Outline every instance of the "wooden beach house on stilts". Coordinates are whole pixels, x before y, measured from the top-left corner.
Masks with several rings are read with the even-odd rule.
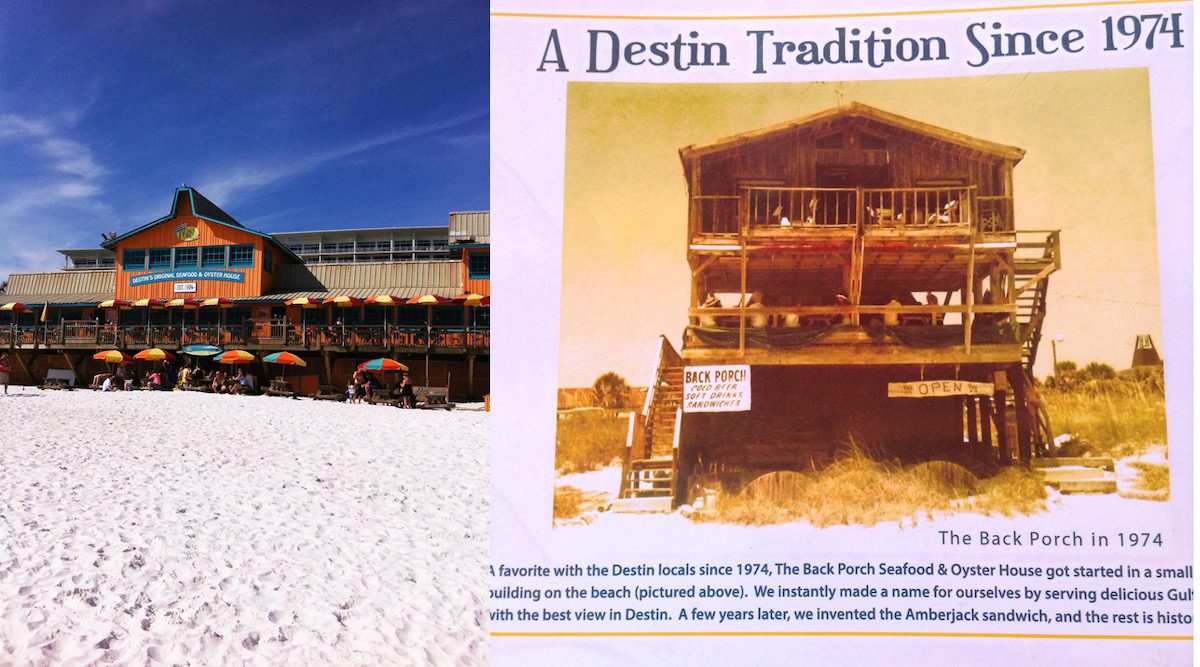
[[[767,470],[809,470],[831,461],[848,442],[892,459],[988,457],[1001,464],[1026,463],[1044,451],[1048,436],[1040,431],[1031,373],[1039,343],[1050,275],[1061,266],[1059,232],[1016,227],[1012,174],[1025,151],[951,131],[857,103],[679,151],[688,192],[686,255],[692,273],[688,323],[680,351],[663,338],[646,404],[631,420],[620,497],[671,497],[674,505],[686,501],[699,475],[746,480]],[[738,397],[731,411],[712,411],[711,376],[689,370],[747,369],[723,390]]]

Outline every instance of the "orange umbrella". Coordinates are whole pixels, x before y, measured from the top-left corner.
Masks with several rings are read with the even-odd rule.
[[[216,362],[227,364],[246,364],[256,359],[255,355],[243,350],[229,350],[215,357]]]

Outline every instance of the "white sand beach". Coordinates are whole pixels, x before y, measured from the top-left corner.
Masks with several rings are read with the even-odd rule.
[[[489,508],[487,414],[480,409],[445,412],[286,399],[169,392],[41,391],[16,387],[0,399],[0,664],[263,664],[334,665],[481,664],[487,662],[486,578]]]

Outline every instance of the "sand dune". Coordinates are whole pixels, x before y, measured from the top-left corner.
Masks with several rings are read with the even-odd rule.
[[[178,393],[40,392],[16,388],[0,401],[0,664],[475,664],[487,661],[485,564],[488,556],[487,416],[479,411],[431,412],[286,399]]]

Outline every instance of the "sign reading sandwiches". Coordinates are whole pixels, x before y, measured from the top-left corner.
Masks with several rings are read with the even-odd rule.
[[[688,413],[697,412],[726,412],[747,411],[751,409],[750,365],[718,365],[684,367],[683,411]]]

